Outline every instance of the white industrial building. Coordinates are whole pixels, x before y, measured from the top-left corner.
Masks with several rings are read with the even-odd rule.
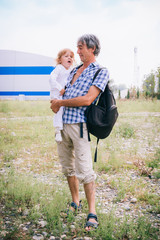
[[[49,76],[51,72],[55,67],[56,62],[53,58],[40,55],[36,54],[22,52],[16,51],[4,50],[0,50],[0,99],[8,99],[12,98],[17,99],[22,99],[26,100],[31,99],[49,99],[50,91],[49,80]]]

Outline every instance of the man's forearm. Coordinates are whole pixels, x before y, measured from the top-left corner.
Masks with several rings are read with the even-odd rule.
[[[70,107],[75,107],[88,106],[92,103],[91,102],[90,98],[88,98],[85,96],[82,96],[74,98],[70,99],[66,99],[60,100],[59,101],[60,108],[61,106]]]
[[[91,87],[86,95],[77,97],[75,98],[70,99],[66,99],[60,100],[59,105],[60,103],[60,106],[70,107],[74,107],[89,106],[95,99],[99,94],[101,90],[94,86],[91,86]]]
[[[96,88],[98,87],[92,86],[91,86],[87,94],[83,96],[80,96],[75,98],[59,100],[55,99],[51,100],[51,108],[53,112],[57,113],[59,109],[61,106],[68,107],[74,107],[89,106],[94,100],[98,95],[100,93],[100,89]]]
[[[90,99],[85,96],[81,96],[79,97],[78,97],[70,99],[65,99],[61,100],[55,99],[51,100],[51,108],[54,113],[57,113],[59,111],[60,107],[64,106],[65,107],[76,107],[87,106],[91,104],[92,103],[88,100]]]

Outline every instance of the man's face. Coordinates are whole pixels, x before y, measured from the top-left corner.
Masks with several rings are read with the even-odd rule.
[[[87,45],[84,43],[83,45],[80,41],[77,46],[77,53],[78,53],[80,58],[82,62],[86,62],[90,60],[94,55],[94,49],[90,48],[87,48]]]

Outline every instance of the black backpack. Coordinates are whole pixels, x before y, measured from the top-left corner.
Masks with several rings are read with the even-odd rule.
[[[115,99],[113,94],[107,83],[104,92],[101,93],[97,103],[89,105],[85,111],[85,115],[87,119],[87,123],[88,133],[93,135],[98,138],[97,139],[97,144],[95,154],[94,162],[96,162],[97,158],[97,148],[99,140],[99,139],[103,139],[109,136],[116,121],[118,117],[118,113]],[[102,68],[100,68],[95,74],[92,82],[93,82]]]

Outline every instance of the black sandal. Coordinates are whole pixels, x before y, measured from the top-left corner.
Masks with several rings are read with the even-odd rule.
[[[85,229],[86,227],[90,227],[96,229],[98,228],[98,220],[97,215],[90,213],[89,213],[87,217],[87,221],[85,225]],[[88,220],[91,219],[95,219],[97,223],[95,223]]]
[[[71,202],[70,207],[74,208],[76,210],[74,211],[73,211],[70,209],[67,210],[67,215],[69,215],[69,213],[73,213],[73,214],[77,212],[78,210],[79,212],[82,208],[81,199],[79,202],[79,206],[77,206],[77,205],[75,202]]]

